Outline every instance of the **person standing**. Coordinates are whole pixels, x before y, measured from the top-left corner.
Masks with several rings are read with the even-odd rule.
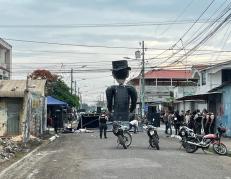
[[[202,124],[202,114],[201,114],[199,109],[195,112],[197,112],[194,117],[195,124],[194,131],[195,133],[200,135],[201,134]]]
[[[167,135],[168,133],[168,128],[170,131],[170,133],[168,134],[172,135],[172,125],[174,116],[173,112],[169,112],[168,116],[166,117],[168,117],[167,126]]]
[[[168,120],[169,112],[168,114],[167,110],[163,116],[163,121],[165,125],[165,134],[167,134],[169,124],[168,126]]]
[[[56,136],[58,133],[58,123],[59,125],[57,115],[55,115],[51,118],[53,119],[54,129]]]
[[[176,111],[174,114],[174,118],[173,122],[175,130],[175,135],[178,135],[179,130],[181,123],[181,119],[179,113],[179,111]]]
[[[103,113],[99,116],[99,123],[100,135],[100,139],[102,139],[102,135],[104,132],[104,138],[107,138],[107,134],[106,136],[107,130],[107,126],[106,122],[108,121],[108,118],[105,112]]]

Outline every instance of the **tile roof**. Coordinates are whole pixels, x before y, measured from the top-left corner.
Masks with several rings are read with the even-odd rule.
[[[177,78],[179,79],[192,78],[192,72],[189,70],[166,70],[162,69],[164,70],[155,70],[149,71],[145,73],[145,79],[158,78],[173,78],[177,79]]]

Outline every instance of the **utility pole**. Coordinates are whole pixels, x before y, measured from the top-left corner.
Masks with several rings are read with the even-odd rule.
[[[77,94],[77,84],[75,79],[75,97]]]
[[[141,111],[141,113],[142,111],[141,116],[144,117],[145,103],[145,83],[144,76],[145,68],[144,64],[145,66],[144,57],[145,53],[143,52],[145,51],[144,48],[144,41],[142,41],[142,63],[141,78],[142,76],[141,81],[141,92],[142,90],[141,95],[141,109],[142,107]]]
[[[71,94],[73,94],[73,67],[71,70]]]
[[[30,126],[31,110],[31,103],[29,89],[29,75],[27,75],[26,86],[25,93],[26,105],[25,103],[26,107],[25,106],[26,110],[26,117],[24,126],[23,141],[23,142],[25,146],[28,142],[30,137]]]

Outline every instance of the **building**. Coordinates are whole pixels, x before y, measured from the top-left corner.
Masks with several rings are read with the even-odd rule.
[[[46,80],[28,80],[28,82],[25,80],[0,80],[0,136],[7,136],[25,134],[25,131],[28,131],[27,134],[29,133],[33,135],[38,136],[43,133],[46,129],[46,118],[47,118],[45,94],[45,88]]]
[[[148,106],[154,106],[159,104],[168,103],[174,100],[174,88],[177,87],[185,87],[181,89],[185,89],[184,94],[189,91],[187,88],[194,89],[197,83],[197,79],[192,78],[192,74],[191,71],[187,70],[172,70],[161,69],[157,70],[153,70],[146,72],[144,76],[145,82],[145,104]],[[140,105],[140,96],[142,95],[139,95],[141,91],[140,82],[140,76],[137,77],[129,81],[129,84],[134,85],[138,93],[138,102]],[[191,93],[194,93],[193,89]]]
[[[12,63],[12,46],[2,39],[0,37],[0,80],[6,80],[11,79]]]
[[[177,99],[179,102],[184,103],[187,101],[191,101],[198,105],[198,101],[204,101],[205,105],[200,107],[195,108],[195,104],[193,110],[198,109],[203,110],[204,107],[210,112],[214,113],[217,119],[217,124],[219,125],[221,123],[230,130],[227,133],[227,135],[231,136],[231,115],[230,111],[231,93],[230,94],[231,88],[230,84],[231,80],[231,61],[226,61],[226,62],[215,64],[217,65],[207,66],[206,65],[198,67],[199,66],[193,66],[192,69],[193,74],[192,77],[198,80],[198,84],[195,95],[188,95],[181,97]]]

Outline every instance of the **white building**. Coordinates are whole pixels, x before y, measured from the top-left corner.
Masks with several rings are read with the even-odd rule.
[[[6,80],[11,79],[12,65],[12,46],[2,39],[0,37],[0,80]]]
[[[198,79],[199,84],[197,89],[196,94],[203,94],[208,93],[208,91],[221,85],[225,82],[231,81],[231,61],[227,61],[227,62],[220,63],[212,66],[204,66],[204,68],[198,68],[198,66],[194,66],[192,69],[193,75],[192,77]]]
[[[198,109],[202,110],[205,108],[214,113],[218,115],[219,115],[220,106],[221,92],[212,91],[213,89],[218,87],[226,83],[231,81],[231,61],[227,61],[225,62],[210,66],[206,65],[197,65],[192,67],[192,78],[197,79],[198,81],[197,87],[194,95],[185,95],[182,97],[179,96],[177,100],[178,100],[178,105],[182,110],[182,104],[186,104],[188,102],[192,103],[191,104],[191,111]]]
[[[174,70],[164,69],[161,69],[157,70],[152,70],[145,73],[145,103],[146,107],[157,106],[157,105],[171,102],[174,98],[174,87],[185,87],[181,90],[185,89],[184,95],[185,94],[191,90],[193,95],[195,92],[195,87],[197,83],[197,79],[192,79],[192,75],[191,71],[187,70]],[[138,103],[140,103],[140,78],[139,76],[129,81],[130,84],[134,85],[137,91],[138,95]],[[179,92],[181,88],[178,88]],[[179,93],[175,93],[178,94],[179,96]]]

